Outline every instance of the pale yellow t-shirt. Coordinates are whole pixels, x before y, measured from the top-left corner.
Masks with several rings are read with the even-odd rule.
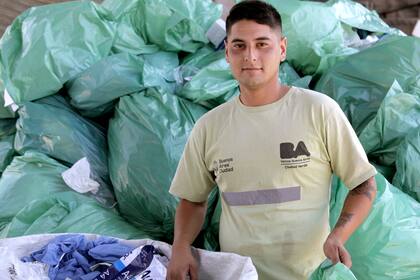
[[[196,202],[205,201],[216,182],[222,197],[222,211],[220,223],[220,242],[222,251],[235,253],[251,257],[257,269],[260,279],[306,279],[310,274],[325,258],[323,251],[323,244],[329,232],[329,208],[330,188],[332,173],[340,177],[350,190],[377,173],[375,168],[369,163],[365,153],[354,131],[337,103],[326,95],[313,91],[292,87],[284,97],[271,104],[254,107],[246,107],[237,97],[205,114],[196,124],[189,138],[169,192],[181,198]]]

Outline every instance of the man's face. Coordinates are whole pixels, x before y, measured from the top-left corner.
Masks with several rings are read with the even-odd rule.
[[[286,57],[286,52],[287,40],[281,36],[279,29],[273,29],[267,25],[259,24],[250,20],[242,20],[233,24],[225,44],[226,48],[226,61],[230,64],[233,75],[241,85],[251,89],[257,88],[278,77],[279,65]]]

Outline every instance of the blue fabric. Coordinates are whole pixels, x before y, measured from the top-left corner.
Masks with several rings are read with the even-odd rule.
[[[94,240],[88,240],[82,235],[78,235],[71,234],[57,237],[41,249],[33,253],[29,256],[23,257],[21,261],[29,262],[38,261],[49,265],[49,270],[48,275],[51,280],[65,280],[67,277],[74,280],[89,280],[93,279],[100,274],[100,271],[91,271],[90,267],[98,263],[104,262],[111,263],[119,259],[124,255],[132,251],[134,247],[129,246],[118,243],[117,239],[106,237],[100,237]]]

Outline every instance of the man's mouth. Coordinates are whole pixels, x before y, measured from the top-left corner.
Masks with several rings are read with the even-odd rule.
[[[241,71],[257,71],[262,70],[262,68],[256,67],[246,67],[241,69],[243,70]]]

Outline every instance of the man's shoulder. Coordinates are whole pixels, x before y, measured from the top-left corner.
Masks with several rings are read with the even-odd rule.
[[[327,95],[323,93],[308,89],[296,87],[294,87],[295,91],[293,96],[298,103],[304,105],[321,109],[325,109],[329,111],[331,110],[335,110],[339,108],[339,106],[336,101]]]
[[[233,97],[232,99],[224,103],[217,106],[206,113],[197,121],[197,125],[199,126],[203,126],[207,127],[213,125],[221,124],[232,112],[234,105],[235,100],[233,100],[237,97]]]

